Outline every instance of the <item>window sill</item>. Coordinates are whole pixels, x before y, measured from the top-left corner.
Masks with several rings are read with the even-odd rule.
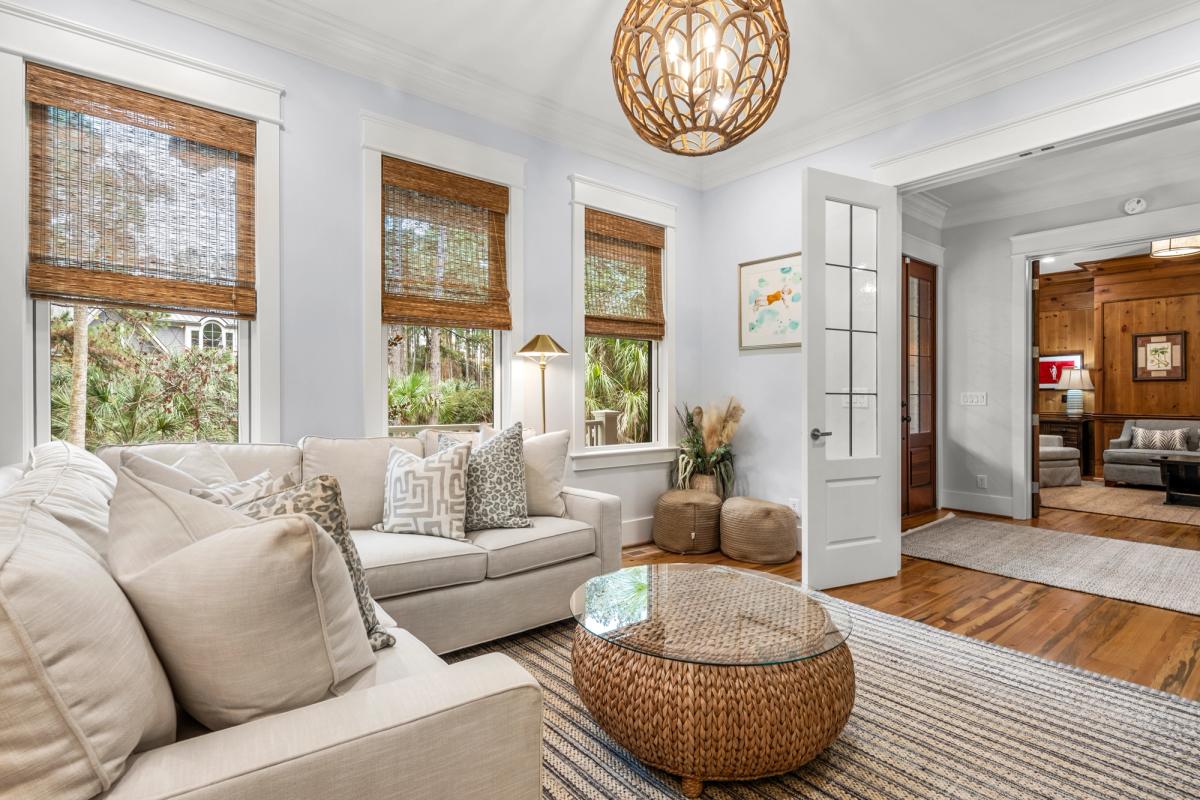
[[[672,463],[677,458],[678,447],[657,445],[637,446],[628,445],[608,448],[591,448],[587,450],[575,452],[571,454],[573,468],[576,472],[644,465]]]

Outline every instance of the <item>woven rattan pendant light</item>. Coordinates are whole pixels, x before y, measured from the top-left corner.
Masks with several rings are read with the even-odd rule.
[[[776,106],[789,63],[788,33],[781,0],[630,0],[614,37],[612,64],[614,81],[621,106],[638,135],[651,145],[668,152],[691,156],[709,155],[736,145],[763,125]]]

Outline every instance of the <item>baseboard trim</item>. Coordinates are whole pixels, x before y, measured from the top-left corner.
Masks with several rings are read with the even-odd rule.
[[[1013,498],[1009,496],[1002,496],[982,494],[968,492],[942,491],[939,506],[945,508],[1011,517],[1013,513]]]
[[[653,516],[646,516],[622,521],[622,535],[621,539],[623,547],[648,543],[652,541]]]

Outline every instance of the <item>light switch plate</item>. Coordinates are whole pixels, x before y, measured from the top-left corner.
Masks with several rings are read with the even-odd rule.
[[[960,404],[964,406],[987,406],[987,392],[961,392]]]

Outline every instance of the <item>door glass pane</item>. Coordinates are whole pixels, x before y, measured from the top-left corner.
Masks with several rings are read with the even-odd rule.
[[[877,393],[876,380],[876,366],[877,338],[876,334],[857,332],[851,333],[852,361],[851,365],[853,384],[852,392],[856,394],[873,394]]]
[[[850,316],[851,310],[849,285],[851,269],[845,267],[826,265],[826,276],[825,289],[826,299],[825,308],[827,328],[848,330],[850,326]]]
[[[826,202],[826,263],[844,266],[850,266],[850,208],[848,204],[830,200]]]
[[[853,457],[868,457],[878,455],[877,414],[877,399],[875,395],[853,395],[853,401],[851,429],[852,433],[851,449]]]
[[[877,273],[873,271],[854,269],[852,273],[853,305],[853,324],[854,330],[863,331],[876,331],[876,307]]]
[[[920,395],[914,394],[908,396],[906,412],[910,419],[908,424],[910,433],[917,433],[921,432],[922,400]]]
[[[832,393],[848,393],[850,389],[850,333],[844,331],[826,330],[826,367],[825,371],[826,391]]]
[[[826,428],[832,435],[824,439],[826,450],[826,458],[833,459],[850,457],[850,411],[849,407],[850,399],[848,395],[827,394],[825,414]]]
[[[854,206],[852,218],[852,242],[851,265],[857,267],[862,267],[873,270],[877,268],[877,212],[873,209],[858,206]]]

